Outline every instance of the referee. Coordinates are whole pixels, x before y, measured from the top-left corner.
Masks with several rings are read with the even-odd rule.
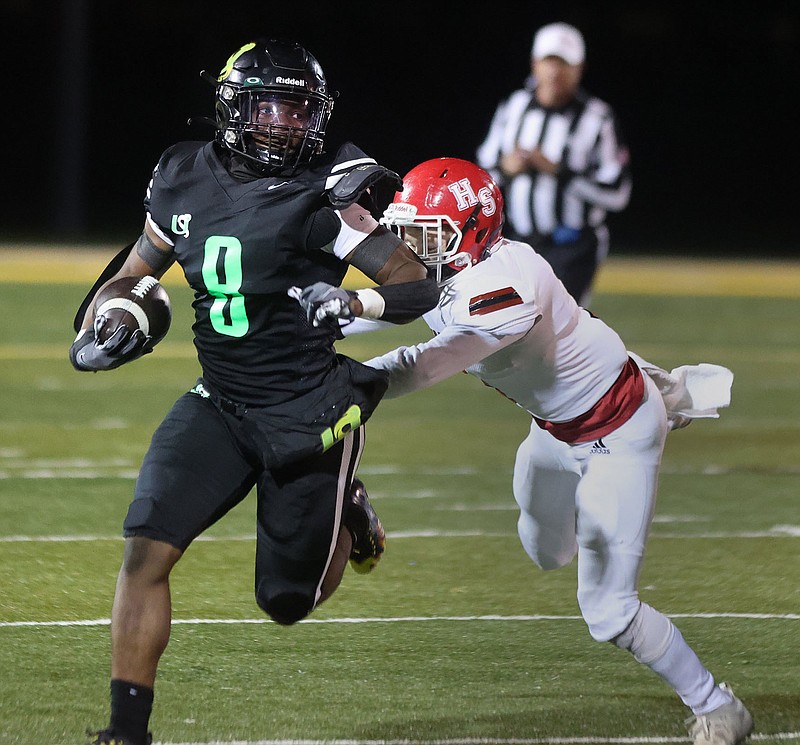
[[[629,202],[631,187],[628,150],[622,138],[611,106],[580,88],[586,50],[581,32],[562,22],[544,26],[535,34],[531,55],[531,75],[524,86],[498,105],[485,140],[477,150],[477,164],[490,171],[502,188],[506,202],[506,238],[528,242],[549,262],[572,296],[582,305],[587,306],[594,278],[609,249],[609,234],[605,222],[607,211],[622,211]]]

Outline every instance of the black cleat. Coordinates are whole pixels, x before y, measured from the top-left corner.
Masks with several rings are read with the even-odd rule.
[[[145,741],[138,742],[126,737],[114,734],[109,728],[98,732],[87,731],[88,741],[89,745],[151,745],[153,740],[151,733],[148,733]]]
[[[370,502],[364,484],[358,479],[354,479],[351,486],[350,495],[350,503],[346,511],[344,524],[350,531],[353,537],[353,545],[349,559],[351,566],[357,573],[364,574],[371,572],[377,564],[385,550],[386,536],[382,524]]]

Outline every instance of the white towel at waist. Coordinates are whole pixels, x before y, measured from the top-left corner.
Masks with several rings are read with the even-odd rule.
[[[719,365],[707,363],[679,366],[669,372],[645,360],[633,352],[628,352],[636,363],[656,384],[663,398],[672,430],[686,426],[694,418],[719,418],[718,409],[729,406],[731,399],[731,389],[734,376],[731,370]]]

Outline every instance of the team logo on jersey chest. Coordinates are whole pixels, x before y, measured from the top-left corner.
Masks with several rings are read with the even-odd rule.
[[[172,216],[171,227],[172,232],[177,235],[180,235],[187,238],[189,237],[189,224],[192,218],[192,214],[186,213],[185,214],[175,215]]]

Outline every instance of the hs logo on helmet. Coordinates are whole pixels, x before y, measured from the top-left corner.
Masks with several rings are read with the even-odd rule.
[[[496,201],[492,194],[490,189],[486,186],[480,188],[476,194],[473,189],[468,178],[464,178],[448,185],[448,189],[454,196],[457,201],[457,207],[459,211],[464,211],[472,208],[480,203],[482,213],[488,217],[494,214],[497,209]]]

